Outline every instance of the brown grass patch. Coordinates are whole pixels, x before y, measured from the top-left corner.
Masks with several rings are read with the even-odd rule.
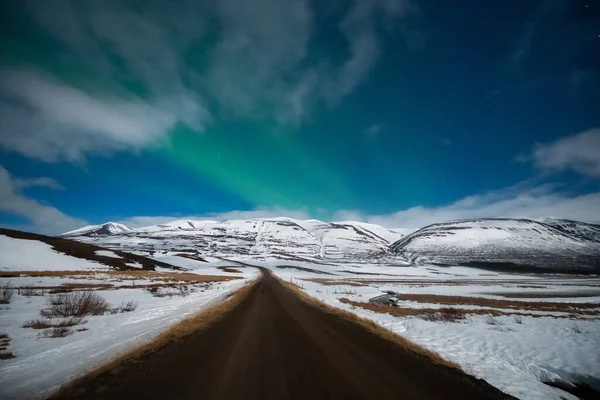
[[[478,297],[456,296],[450,296],[426,294],[397,294],[395,297],[399,300],[414,301],[424,303],[442,304],[450,306],[457,305],[469,305],[483,307],[546,312],[555,312],[574,313],[588,315],[600,315],[600,303],[573,303],[551,302],[535,302],[508,300],[492,299]]]
[[[16,357],[13,353],[9,352],[3,352],[5,351],[1,352],[0,353],[0,360],[6,360],[16,358]]]
[[[437,285],[448,286],[465,286],[474,285],[485,286],[512,285],[520,287],[538,287],[543,284],[556,284],[572,286],[576,286],[582,284],[591,285],[589,284],[597,285],[599,281],[593,280],[588,277],[583,278],[579,277],[569,277],[569,281],[582,282],[578,283],[571,282],[567,283],[563,282],[564,278],[560,277],[556,278],[546,277],[541,281],[540,279],[528,280],[519,280],[504,279],[492,280],[456,279],[421,279],[413,278],[409,279],[405,278],[399,279],[380,279],[358,278],[345,278],[342,280],[365,284],[393,284],[415,286],[433,286]],[[335,279],[329,279],[335,283]]]
[[[6,334],[0,334],[0,360],[4,360],[11,359],[17,357],[12,353],[7,351],[8,347],[10,343],[10,337]]]
[[[306,278],[301,280],[314,282],[317,283],[328,286],[349,286],[358,287],[367,286],[367,284],[360,282],[349,280],[340,280],[320,278]]]
[[[593,297],[600,296],[600,290],[589,290],[585,291],[558,292],[551,292],[549,291],[536,293],[532,292],[510,293],[487,293],[495,296],[500,296],[506,298],[572,298]]]
[[[54,327],[56,328],[47,329],[43,331],[39,334],[38,335],[39,338],[59,338],[68,336],[74,333],[75,332],[71,329],[66,327]]]
[[[68,239],[58,237],[41,235],[32,233],[0,228],[0,234],[13,238],[20,239],[40,241],[49,245],[56,251],[74,257],[103,264],[110,268],[121,270],[131,270],[135,268],[127,264],[136,263],[141,264],[145,270],[153,270],[157,267],[169,268],[175,270],[180,270],[181,268],[162,262],[151,259],[143,256],[125,252],[120,250],[112,250]],[[120,258],[98,255],[96,252],[100,250],[107,250],[116,254]]]
[[[372,321],[363,318],[353,313],[330,306],[310,296],[301,290],[297,285],[287,282],[275,277],[286,287],[291,290],[307,303],[335,316],[340,317],[358,324],[375,334],[407,350],[422,356],[426,357],[436,364],[463,371],[459,365],[450,361],[446,360],[436,353],[426,349],[378,325]]]
[[[510,316],[512,315],[536,317],[545,317],[575,319],[581,317],[576,314],[569,314],[565,316],[559,316],[548,314],[535,314],[523,312],[507,312],[491,308],[473,309],[439,308],[409,308],[386,306],[365,302],[360,302],[352,301],[346,298],[342,298],[338,301],[357,307],[380,313],[383,313],[398,317],[417,317],[429,320],[436,320],[444,322],[452,322],[464,319],[470,315]]]
[[[240,278],[235,277],[208,275],[202,275],[184,272],[180,273],[174,272],[159,272],[143,270],[130,270],[126,271],[104,270],[98,270],[94,271],[4,271],[0,272],[0,278],[26,277],[67,277],[71,278],[82,277],[92,277],[99,274],[106,275],[123,280],[131,280],[148,279],[169,282],[176,282],[180,281],[193,282],[212,282],[227,281]]]
[[[90,371],[83,376],[68,383],[64,386],[52,396],[49,398],[61,398],[67,396],[74,391],[81,387],[81,383],[92,379],[105,372],[118,373],[123,365],[136,359],[149,352],[154,351],[196,331],[201,329],[205,329],[234,308],[244,300],[251,292],[261,278],[243,287],[232,294],[228,300],[216,304],[204,310],[199,313],[176,324],[161,334],[150,342],[128,351],[102,366]]]
[[[234,273],[240,273],[242,272],[238,269],[231,267],[222,266],[217,268],[225,272]]]
[[[26,321],[22,327],[25,328],[39,329],[58,328],[71,327],[85,322],[82,318],[76,317],[73,317],[59,321],[55,321],[47,319],[35,319]]]
[[[15,290],[11,283],[9,282],[8,282],[1,286],[0,287],[0,304],[9,304],[14,294]]]
[[[51,296],[48,300],[49,307],[40,311],[40,315],[45,318],[76,317],[81,317],[89,315],[101,315],[109,311],[110,307],[104,298],[92,291],[82,291],[55,295]]]

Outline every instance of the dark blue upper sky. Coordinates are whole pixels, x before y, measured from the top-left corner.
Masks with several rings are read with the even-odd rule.
[[[558,0],[483,2],[466,1],[342,0],[325,3],[305,0],[200,1],[180,0],[177,6],[168,1],[49,1],[43,2],[11,1],[1,18],[0,75],[0,225],[54,233],[87,223],[117,220],[137,225],[179,217],[239,218],[282,215],[328,219],[359,219],[399,227],[413,227],[434,221],[475,216],[553,216],[598,221],[600,198],[600,6],[597,1]]]

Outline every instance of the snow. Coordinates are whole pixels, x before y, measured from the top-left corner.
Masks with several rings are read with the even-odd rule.
[[[53,250],[52,246],[42,242],[34,240],[18,239],[0,235],[0,270],[21,271],[54,270],[88,270],[92,269],[105,270],[109,268],[105,265],[91,261],[70,256]]]
[[[95,254],[99,256],[103,256],[115,258],[121,258],[120,256],[115,253],[111,251],[105,250],[98,250],[94,252],[96,253]]]
[[[545,385],[541,381],[561,381],[585,383],[600,391],[600,319],[596,316],[574,320],[566,318],[566,313],[523,311],[528,314],[540,314],[560,316],[564,318],[522,316],[520,325],[512,316],[495,317],[499,325],[490,325],[486,320],[487,316],[474,315],[455,323],[430,322],[416,317],[399,317],[371,311],[340,302],[340,297],[364,303],[388,290],[403,293],[502,298],[488,293],[521,293],[533,290],[522,286],[536,285],[538,293],[577,292],[600,288],[600,278],[566,278],[559,276],[545,276],[502,274],[465,267],[446,268],[433,266],[413,268],[401,268],[403,276],[389,277],[386,273],[400,268],[384,268],[372,265],[370,271],[381,271],[380,275],[363,276],[340,272],[339,276],[326,276],[294,269],[279,269],[275,263],[261,262],[283,280],[297,284],[308,294],[328,304],[354,313],[370,320],[458,364],[468,373],[487,381],[501,390],[520,399],[540,400],[565,398],[577,399],[564,391]],[[600,302],[599,295],[588,298],[513,299],[518,301]],[[433,304],[404,301],[399,303],[400,307],[419,308],[443,308],[438,304]],[[340,284],[326,285],[308,280],[313,278],[330,279]],[[353,283],[363,282],[363,286],[350,286],[345,284],[350,277]],[[303,267],[318,270],[324,267],[303,263]],[[476,309],[482,307],[463,305],[454,307]],[[500,310],[515,315],[519,310]],[[577,334],[574,324],[582,331]],[[350,272],[351,266],[344,269]]]
[[[264,219],[218,221],[194,220],[178,220],[167,223],[134,229],[98,234],[89,234],[97,229],[88,228],[66,234],[81,241],[115,249],[139,251],[142,243],[147,250],[173,251],[183,249],[198,248],[206,255],[224,255],[241,254],[256,255],[279,254],[283,253],[309,257],[322,257],[330,259],[340,259],[360,257],[370,257],[384,253],[390,243],[402,237],[400,234],[377,225],[357,222],[332,223],[315,220],[297,220],[289,218],[268,218]]]
[[[391,250],[397,254],[408,258],[419,264],[448,264],[453,265],[470,262],[494,262],[559,269],[598,269],[597,260],[600,255],[600,226],[570,221],[553,222],[553,225],[526,219],[498,219],[463,220],[430,225],[410,234],[390,246]]]
[[[248,278],[254,278],[257,274],[257,270],[254,268],[249,268],[240,263],[235,261],[203,256],[203,258],[206,262],[176,255],[181,253],[169,252],[164,252],[159,254],[154,255],[152,259],[170,264],[179,267],[183,268],[187,271],[205,275],[230,276]],[[239,273],[233,273],[224,271],[218,267],[233,267],[240,271]]]
[[[103,229],[112,234],[130,231],[132,229],[125,225],[113,222],[109,222],[99,225],[92,225],[84,227],[64,233],[60,236],[73,236],[87,234],[97,230]]]
[[[127,350],[147,342],[166,330],[172,325],[220,301],[224,301],[228,295],[245,284],[248,280],[241,279],[225,282],[214,282],[209,285],[205,284],[202,292],[199,288],[186,297],[158,298],[140,289],[123,289],[97,292],[113,306],[118,306],[122,301],[139,301],[139,307],[133,312],[86,317],[87,323],[74,327],[89,329],[63,338],[38,338],[39,329],[21,328],[25,321],[39,317],[39,310],[46,307],[46,297],[27,297],[15,295],[8,306],[0,312],[0,333],[7,333],[11,338],[9,351],[15,354],[16,358],[0,362],[0,398],[9,398],[13,399],[39,397],[46,397],[66,381],[103,364]],[[17,286],[22,278],[13,278]]]

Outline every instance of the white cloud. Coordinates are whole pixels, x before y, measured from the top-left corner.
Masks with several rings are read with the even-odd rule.
[[[127,1],[106,0],[100,4],[89,0],[66,0],[52,3],[24,0],[28,10],[39,25],[69,50],[63,60],[71,65],[83,66],[94,79],[86,84],[86,92],[80,91],[29,71],[14,71],[31,77],[22,76],[18,83],[6,82],[11,99],[2,98],[0,118],[8,120],[0,125],[0,146],[46,161],[82,161],[87,153],[104,154],[119,151],[131,151],[155,144],[179,121],[199,131],[212,117],[204,106],[203,98],[210,99],[220,117],[269,118],[282,125],[296,126],[308,120],[320,101],[333,105],[352,92],[363,82],[378,60],[382,32],[398,26],[398,20],[406,17],[414,8],[409,0],[348,0],[325,8],[336,10],[341,38],[348,46],[339,54],[333,54],[315,39],[318,6],[308,0],[224,0],[216,2],[208,0],[181,0],[175,8],[167,0],[157,0],[147,7],[138,7]],[[141,100],[123,95],[131,91],[130,83],[142,90],[150,100]],[[102,93],[122,93],[119,98],[109,98],[90,89],[100,85]],[[40,91],[53,99],[52,104],[37,99]],[[27,93],[14,93],[22,83],[29,85]],[[62,146],[69,138],[74,140],[70,146]],[[213,42],[210,48],[198,45]],[[311,52],[313,45],[320,51]]]
[[[600,178],[600,128],[595,128],[568,137],[562,138],[554,142],[546,144],[538,144],[531,155],[527,159],[531,160],[537,168],[550,172],[557,171],[572,170],[583,175],[596,178]]]
[[[2,166],[0,166],[0,211],[24,217],[33,223],[32,229],[44,233],[59,233],[87,225],[86,221],[68,216],[53,207],[39,203],[37,200],[27,197],[20,192],[20,189],[26,181],[25,186],[34,184],[38,186],[43,186],[56,188],[58,184],[48,178],[41,178],[36,182],[32,180],[27,181],[12,177],[10,173]]]
[[[118,222],[133,228],[137,228],[147,226],[166,223],[175,220],[185,219],[194,220],[215,220],[219,221],[234,220],[242,220],[260,218],[286,217],[298,219],[306,219],[310,217],[309,213],[304,210],[290,210],[279,207],[260,207],[253,210],[236,210],[219,213],[211,213],[195,215],[150,216],[134,216],[123,219]]]
[[[0,75],[0,89],[3,94],[0,99],[0,145],[30,157],[50,162],[63,159],[73,162],[83,162],[86,153],[104,154],[124,150],[136,150],[156,143],[165,136],[179,119],[178,115],[170,112],[159,106],[133,99],[97,98],[30,70],[4,70]]]
[[[380,53],[380,40],[378,32],[378,26],[389,26],[397,18],[405,17],[414,10],[414,5],[409,0],[355,0],[353,6],[339,25],[339,29],[345,35],[349,49],[349,56],[328,78],[324,85],[324,93],[327,99],[335,102],[352,92],[366,77],[376,63]],[[380,22],[380,15],[384,17]]]
[[[536,219],[547,217],[564,218],[593,223],[600,223],[600,216],[597,209],[600,204],[600,192],[574,196],[556,190],[557,186],[552,184],[526,188],[529,183],[523,183],[501,190],[478,195],[469,196],[448,205],[437,207],[428,207],[418,206],[384,215],[367,215],[357,212],[345,211],[336,213],[336,219],[353,219],[381,225],[390,228],[418,229],[427,225],[456,219],[498,217],[519,217]]]
[[[42,187],[54,190],[64,190],[64,187],[54,179],[49,177],[42,177],[40,178],[33,178],[29,179],[13,178],[12,181],[13,187],[16,190],[20,190],[32,187]]]
[[[330,215],[332,221],[362,221],[398,229],[405,233],[416,230],[430,224],[459,219],[499,217],[506,217],[540,219],[548,217],[572,219],[592,223],[600,223],[600,216],[597,212],[600,201],[600,192],[578,195],[572,195],[559,191],[560,185],[550,183],[536,186],[533,181],[525,181],[497,191],[464,197],[450,204],[438,207],[428,207],[418,206],[388,214],[378,215],[370,215],[354,210],[340,210]],[[205,220],[231,220],[261,218],[288,217],[302,220],[316,216],[307,210],[290,210],[279,207],[262,207],[252,210],[241,210],[197,215],[135,216],[123,219],[119,222],[134,228],[164,223],[180,219]],[[326,219],[326,215],[319,215],[318,219]]]

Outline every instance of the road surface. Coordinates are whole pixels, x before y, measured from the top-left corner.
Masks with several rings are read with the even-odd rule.
[[[263,278],[240,304],[212,325],[159,348],[123,365],[117,372],[105,372],[95,377],[81,380],[74,389],[58,398],[113,399],[259,399],[263,400],[280,399],[497,399],[509,397],[488,384],[449,367],[434,364],[426,356],[421,356],[379,337],[360,325],[324,311],[305,302],[264,270]]]

